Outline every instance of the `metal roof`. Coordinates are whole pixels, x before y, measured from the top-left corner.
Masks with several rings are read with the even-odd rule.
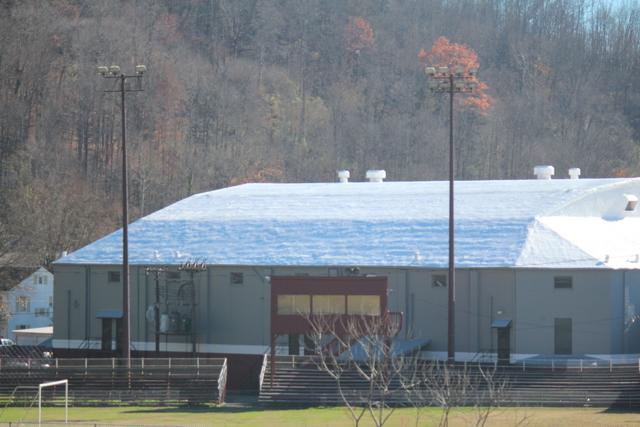
[[[135,265],[176,265],[188,260],[199,260],[211,265],[296,266],[367,266],[445,268],[448,264],[448,181],[414,182],[292,184],[248,184],[194,195],[136,221],[130,227],[130,262]],[[617,179],[464,181],[456,182],[456,265],[460,268],[640,268],[640,216],[637,210],[625,213],[624,194],[640,194],[640,178]],[[55,264],[121,264],[121,232],[117,231],[59,260]]]

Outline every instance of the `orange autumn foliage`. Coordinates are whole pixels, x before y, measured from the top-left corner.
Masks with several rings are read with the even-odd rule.
[[[347,49],[352,52],[355,52],[373,46],[375,38],[373,30],[370,23],[365,19],[361,17],[350,17],[347,24],[346,31],[346,39]]]
[[[460,66],[464,67],[465,72],[479,68],[478,55],[474,50],[463,44],[452,43],[446,37],[440,36],[434,43],[429,51],[421,49],[418,54],[420,62],[436,67],[446,66],[450,68],[454,68]],[[462,102],[462,105],[471,107],[484,114],[494,104],[494,100],[491,96],[487,94],[488,85],[477,78],[477,76],[473,76],[470,80],[477,85],[473,93],[466,95]]]

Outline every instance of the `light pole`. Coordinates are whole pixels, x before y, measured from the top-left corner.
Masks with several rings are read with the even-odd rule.
[[[454,182],[455,178],[454,165],[453,113],[454,93],[471,93],[475,87],[475,77],[477,73],[476,69],[467,70],[462,66],[457,66],[453,69],[443,65],[443,67],[426,67],[425,72],[429,79],[429,86],[432,92],[439,93],[449,93],[449,213],[448,276],[449,280],[448,287],[448,354],[447,358],[450,363],[455,362],[455,245],[454,238],[455,234],[454,219]]]
[[[130,317],[129,308],[130,304],[129,277],[128,242],[128,196],[127,173],[126,132],[125,97],[125,93],[132,92],[142,91],[141,83],[142,77],[146,71],[146,65],[136,65],[134,75],[126,75],[120,72],[120,67],[116,64],[109,67],[103,66],[97,66],[97,71],[103,78],[110,79],[116,79],[119,83],[119,89],[105,90],[105,92],[119,92],[121,95],[121,127],[122,149],[122,215],[123,237],[122,279],[123,287],[123,332],[121,337],[121,357],[126,358],[128,369],[131,365],[130,338]],[[136,88],[127,88],[125,84],[127,79],[135,79],[137,83]]]

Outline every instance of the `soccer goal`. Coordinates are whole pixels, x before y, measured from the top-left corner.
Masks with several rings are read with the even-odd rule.
[[[65,423],[68,423],[68,379],[62,380],[43,383],[39,384],[38,389],[38,425],[40,426],[42,422],[42,389],[49,387],[53,387],[64,384],[65,386]]]

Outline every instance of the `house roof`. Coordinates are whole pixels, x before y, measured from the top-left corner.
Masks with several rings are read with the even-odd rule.
[[[129,262],[140,265],[179,264],[188,260],[200,260],[212,265],[303,266],[372,266],[445,268],[448,264],[448,181],[418,182],[277,184],[247,184],[194,195],[136,221],[129,228]],[[456,265],[461,268],[519,267],[526,268],[640,268],[640,208],[627,212],[627,195],[640,195],[640,178],[621,178],[617,179],[456,181]],[[117,231],[59,260],[57,264],[121,264],[122,231]]]
[[[19,335],[53,335],[53,326],[45,326],[47,327],[42,327],[23,329],[18,329],[12,330],[12,333]]]

